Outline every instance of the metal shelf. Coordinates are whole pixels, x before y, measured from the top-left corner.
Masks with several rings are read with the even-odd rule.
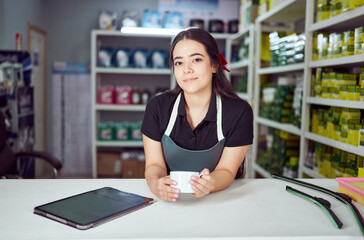
[[[332,30],[337,31],[342,31],[350,29],[353,29],[358,26],[361,26],[364,21],[364,6],[360,7],[341,14],[322,21],[315,23],[314,23],[309,27],[309,31],[313,32],[318,31],[328,31]]]
[[[273,9],[266,13],[258,17],[256,21],[263,22],[294,22],[298,20],[305,18],[306,1],[304,0],[287,0],[277,6]]]
[[[256,120],[257,123],[263,125],[273,128],[285,131],[290,133],[293,134],[301,136],[302,134],[302,130],[297,127],[291,124],[277,122],[275,121],[259,117],[257,117]]]
[[[125,32],[113,30],[93,30],[92,33],[98,36],[105,37],[141,37],[162,38],[170,38],[176,35],[179,32],[176,30],[172,31],[169,29],[162,29],[164,28],[159,29],[155,29],[149,28],[151,29],[139,28],[126,28],[127,31]],[[180,31],[184,29],[179,30]]]
[[[303,63],[297,63],[299,64],[294,64],[283,66],[271,67],[261,68],[257,69],[257,73],[260,74],[272,74],[289,72],[302,71],[304,70],[305,64]]]
[[[262,167],[258,164],[255,163],[254,166],[254,170],[264,177],[267,178],[272,178],[271,174],[268,172]]]
[[[307,97],[306,100],[307,103],[317,105],[333,106],[338,107],[348,107],[358,109],[364,109],[364,102],[360,101],[356,101],[344,100],[331,99],[315,97]]]
[[[113,30],[93,30],[93,34],[97,35],[98,36],[121,37],[138,37],[138,38],[142,37],[161,38],[165,38],[170,39],[177,35],[179,32],[185,30],[183,29],[175,29],[157,28],[153,28],[131,27],[126,27],[128,28],[124,28],[119,31]],[[225,39],[230,38],[232,34],[220,33],[212,33],[211,35],[216,39]]]
[[[357,54],[359,55],[355,55],[342,57],[327,59],[324,60],[310,61],[308,65],[311,68],[326,67],[333,66],[339,66],[337,67],[345,66],[349,67],[353,66],[362,66],[364,62],[364,54]]]
[[[244,59],[244,60],[237,62],[231,63],[230,66],[230,70],[235,70],[241,68],[247,67],[249,66],[251,61],[248,59]]]
[[[237,95],[241,98],[247,101],[251,100],[249,98],[249,94],[240,92],[238,92]]]
[[[355,146],[337,141],[329,138],[325,137],[309,132],[305,132],[304,135],[304,137],[310,140],[329,146],[345,151],[352,153],[357,155],[364,156],[364,148]]]
[[[171,73],[169,69],[163,69],[143,68],[112,68],[99,67],[95,68],[95,73],[110,74],[132,74],[151,75],[149,74],[158,75],[170,75]]]
[[[139,111],[144,112],[146,107],[146,105],[126,105],[108,104],[96,104],[95,109],[98,111]]]
[[[247,35],[248,35],[251,27],[252,27],[253,24],[250,24],[249,26],[244,29],[244,30],[234,34],[230,35],[231,40],[233,44],[236,44],[240,38],[244,38],[246,34]]]
[[[141,141],[96,141],[96,146],[99,147],[143,147],[143,142]]]
[[[316,171],[308,168],[304,166],[302,169],[303,173],[307,174],[308,175],[313,178],[321,178],[325,179],[327,177],[323,176]]]

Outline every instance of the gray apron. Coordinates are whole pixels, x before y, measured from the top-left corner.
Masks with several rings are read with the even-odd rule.
[[[173,171],[192,171],[201,172],[204,168],[208,168],[212,172],[215,168],[219,161],[225,144],[225,139],[223,135],[222,128],[222,104],[220,96],[216,96],[217,116],[217,134],[218,142],[212,147],[208,149],[204,150],[190,150],[179,147],[169,136],[172,130],[176,120],[178,113],[178,108],[181,96],[181,92],[177,98],[174,104],[167,128],[161,140],[163,151],[164,157],[167,164],[168,172]]]

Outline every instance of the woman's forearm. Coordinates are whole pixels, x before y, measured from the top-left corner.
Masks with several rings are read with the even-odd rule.
[[[158,180],[162,177],[166,176],[167,174],[166,170],[162,167],[157,165],[150,165],[146,167],[145,172],[145,178],[149,187],[150,187],[151,191],[155,194],[157,191]]]
[[[235,179],[235,175],[229,171],[224,169],[215,169],[211,174],[215,180],[215,186],[211,191],[211,192],[215,192],[223,190],[230,186],[234,179]]]
[[[246,145],[247,146],[231,147],[225,147],[221,158],[219,163],[215,169],[211,174],[215,181],[215,186],[211,192],[216,192],[228,188],[234,180],[237,172],[239,168],[243,162],[248,151],[250,146]]]

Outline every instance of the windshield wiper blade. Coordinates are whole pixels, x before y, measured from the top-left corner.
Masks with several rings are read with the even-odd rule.
[[[339,219],[331,209],[331,203],[325,199],[312,196],[308,194],[293,188],[289,186],[286,186],[286,191],[287,191],[296,195],[302,197],[311,201],[320,207],[329,217],[331,221],[335,226],[336,228],[341,229],[343,225],[341,221]]]
[[[313,189],[330,195],[349,206],[351,210],[354,215],[357,222],[360,228],[362,234],[364,237],[364,220],[360,213],[356,207],[351,201],[351,198],[345,194],[334,192],[328,189],[312,184],[298,180],[291,178],[285,177],[277,174],[273,174],[272,177],[275,178],[293,183]]]

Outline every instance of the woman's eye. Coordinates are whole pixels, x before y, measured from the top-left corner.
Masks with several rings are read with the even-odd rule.
[[[175,66],[179,66],[183,63],[179,62],[175,62],[174,64]]]
[[[194,62],[201,62],[203,60],[199,58],[196,58],[195,60],[194,58]]]

